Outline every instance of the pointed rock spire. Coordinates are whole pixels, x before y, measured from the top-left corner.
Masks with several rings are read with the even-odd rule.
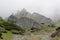
[[[26,12],[28,11],[24,8],[20,11],[22,12]]]
[[[26,9],[24,7],[19,14],[20,17],[26,17],[28,13]]]

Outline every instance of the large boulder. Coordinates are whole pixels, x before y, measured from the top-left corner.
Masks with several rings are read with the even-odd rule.
[[[31,15],[31,18],[38,22],[40,25],[42,23],[50,25],[54,24],[52,20],[51,19],[44,16],[35,12]]]

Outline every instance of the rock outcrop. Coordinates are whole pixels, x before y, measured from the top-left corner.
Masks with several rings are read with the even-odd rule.
[[[39,24],[44,23],[45,24],[52,25],[53,23],[53,21],[49,18],[46,17],[42,15],[37,13],[33,13],[31,16],[32,19],[36,20]]]
[[[25,17],[21,17],[17,22],[16,24],[22,27],[28,27],[33,28],[31,27],[38,28],[40,29],[41,27],[41,25],[32,19]]]
[[[32,14],[27,11],[25,10],[27,9],[24,9],[19,12],[17,12],[17,14],[13,16],[12,14],[8,19],[9,20],[13,22],[16,22],[16,24],[21,26],[22,27],[34,27],[39,28],[40,27],[41,29],[41,23],[48,24],[48,25],[52,25],[53,23],[51,19],[44,16],[37,13],[34,13]]]
[[[8,21],[12,23],[16,23],[17,19],[13,14],[12,15],[8,17]]]

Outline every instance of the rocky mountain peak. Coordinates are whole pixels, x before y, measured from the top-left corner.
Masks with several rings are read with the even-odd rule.
[[[24,8],[20,11],[22,12],[26,12],[28,11]]]
[[[24,7],[20,12],[16,12],[18,13],[15,15],[18,19],[21,17],[28,17],[26,16],[30,13],[28,12],[27,11]]]
[[[22,9],[20,12],[17,12],[17,14],[16,15],[11,15],[11,17],[8,19],[17,23],[16,24],[20,25],[20,26],[23,26],[24,25],[24,26],[31,26],[32,27],[31,25],[34,24],[33,26],[36,26],[36,27],[39,25],[39,26],[42,26],[40,24],[43,23],[48,25],[52,25],[53,23],[52,20],[50,18],[45,17],[45,16],[41,15],[38,13],[35,12],[33,14],[30,14],[28,11],[27,12],[25,8]],[[17,18],[17,20],[14,18],[14,16]],[[17,14],[18,14],[18,15]],[[37,26],[36,25],[37,25]]]

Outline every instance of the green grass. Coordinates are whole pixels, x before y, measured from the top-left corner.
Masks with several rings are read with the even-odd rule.
[[[10,29],[10,31],[7,31],[7,33],[2,33],[3,34],[2,37],[3,37],[3,39],[0,39],[0,40],[12,40],[13,36],[12,32],[18,32],[21,31],[21,33],[24,33],[25,34],[26,40],[42,40],[42,38],[40,36],[37,36],[37,34],[40,34],[41,35],[42,34],[43,35],[43,34],[49,34],[49,33],[52,33],[53,31],[55,31],[56,28],[55,27],[49,27],[48,25],[43,25],[43,28],[41,30],[36,30],[37,31],[31,32],[32,30],[30,28],[27,28],[23,30],[23,29],[20,28],[16,25],[15,24],[10,24],[9,22],[5,22],[5,21],[0,21],[0,27],[2,26],[3,28],[5,28],[5,29]],[[59,38],[57,37],[50,40],[55,40],[55,39],[58,40]],[[34,34],[31,36],[31,34]],[[18,30],[20,30],[18,31]],[[3,25],[3,26],[2,25]],[[23,31],[23,32],[22,32]],[[27,35],[28,34],[28,35]]]
[[[3,39],[0,39],[1,40],[11,40],[13,35],[9,30],[7,33],[2,33],[3,35],[2,34]]]

